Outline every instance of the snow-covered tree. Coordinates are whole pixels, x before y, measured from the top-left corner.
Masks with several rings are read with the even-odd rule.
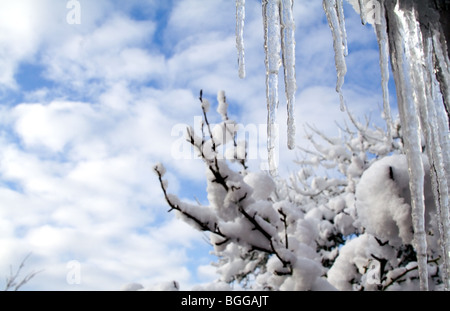
[[[350,126],[341,126],[341,136],[330,138],[310,125],[307,135],[313,149],[303,149],[302,158],[298,160],[299,169],[286,180],[275,178],[265,172],[253,172],[248,170],[245,144],[236,140],[238,129],[235,122],[228,120],[224,93],[220,91],[218,109],[222,116],[222,122],[212,127],[208,120],[209,100],[200,97],[203,114],[201,133],[194,133],[192,128],[188,128],[186,139],[196,149],[206,168],[208,206],[190,204],[169,193],[163,164],[154,166],[165,197],[171,209],[183,220],[202,231],[209,232],[210,241],[218,260],[215,265],[220,276],[219,282],[255,289],[285,290],[386,289],[414,288],[417,275],[417,259],[412,243],[412,224],[406,159],[403,153],[402,129],[396,121],[389,131],[359,123],[349,114]],[[436,223],[430,222],[428,235],[430,248],[429,261],[433,288],[438,288],[442,283],[440,272],[442,263],[436,238],[437,234]],[[427,204],[433,209],[435,204],[431,198]]]
[[[409,180],[406,156],[402,154],[396,154],[377,159],[363,174],[357,185],[355,195],[355,203],[357,214],[355,225],[364,228],[362,234],[343,245],[335,262],[328,273],[328,280],[339,289],[344,290],[358,289],[373,290],[418,290],[420,286],[418,275],[417,255],[413,247],[413,229],[411,213],[411,195],[409,191]],[[429,175],[429,166],[426,166],[426,219],[427,238],[428,250],[427,257],[429,285],[432,290],[443,289],[443,281],[442,276],[443,262],[438,243],[439,232],[436,220],[433,216],[435,212],[435,208]]]

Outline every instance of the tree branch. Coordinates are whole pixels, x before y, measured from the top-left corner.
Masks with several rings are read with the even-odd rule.
[[[410,272],[418,269],[418,265],[415,266],[415,267],[408,269],[407,269],[402,273],[396,277],[392,279],[390,279],[392,280],[381,289],[384,291],[386,291],[385,290],[403,277]],[[427,261],[427,263],[435,263],[437,264],[440,259],[440,257],[437,258],[432,260]]]
[[[21,281],[17,283],[17,280],[22,269],[24,268],[26,260],[31,256],[30,252],[22,261],[15,273],[13,275],[12,268],[11,266],[10,269],[10,276],[6,278],[6,283],[4,291],[8,291],[10,290],[17,291],[39,273],[43,271],[43,270],[32,272],[26,275]]]
[[[181,209],[178,205],[173,203],[170,199],[164,185],[164,182],[162,178],[162,174],[158,169],[156,166],[154,169],[157,175],[166,201],[169,205],[172,208],[167,212],[171,212],[172,210],[176,210],[182,214],[189,219],[195,222],[199,227],[202,231],[208,231],[218,235],[222,237],[226,238],[220,231],[217,225],[218,224],[215,224],[215,228],[211,229],[207,222],[206,224],[198,219],[194,216]]]

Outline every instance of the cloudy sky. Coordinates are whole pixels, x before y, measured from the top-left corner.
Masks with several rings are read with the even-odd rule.
[[[247,77],[243,81],[238,77],[235,41],[235,2],[231,0],[131,0],[79,0],[81,24],[67,23],[67,0],[0,0],[0,284],[27,254],[31,253],[23,272],[42,270],[24,289],[29,290],[118,290],[126,283],[139,282],[148,288],[160,282],[178,280],[182,289],[213,280],[214,274],[208,263],[214,260],[204,234],[196,232],[169,213],[152,167],[158,162],[163,162],[168,171],[169,191],[187,200],[205,200],[204,167],[199,159],[179,159],[173,146],[183,137],[179,129],[194,124],[195,117],[202,115],[197,97],[201,88],[215,109],[217,92],[225,89],[232,119],[244,125],[264,125],[266,121],[265,76],[261,6],[259,0],[247,0],[245,34]],[[335,91],[336,75],[331,35],[320,1],[299,1],[295,3],[298,90],[296,100],[297,143],[302,145],[303,127],[307,122],[328,133],[337,135],[336,121],[343,121],[346,115],[339,111],[339,97]],[[364,27],[351,7],[345,5],[350,53],[347,59],[348,73],[343,90],[349,108],[357,118],[371,117],[374,122],[379,121],[382,104],[377,44],[371,26]],[[285,130],[285,98],[281,95],[279,116],[280,128],[280,175],[285,178],[295,167],[296,152],[287,150]],[[80,275],[76,285],[66,279],[74,270],[73,262],[78,264]],[[250,164],[256,169],[264,159],[262,155]],[[258,143],[263,150],[265,137],[262,131]],[[220,119],[211,108],[212,123]]]

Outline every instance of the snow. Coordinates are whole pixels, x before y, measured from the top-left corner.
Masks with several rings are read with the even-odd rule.
[[[347,170],[347,174],[349,174],[351,176],[356,177],[361,176],[365,168],[364,165],[364,160],[359,156],[353,155],[351,158],[351,164],[348,166]]]
[[[158,284],[149,287],[145,287],[141,284],[137,283],[133,283],[125,284],[121,289],[121,291],[176,291],[180,290],[180,286],[178,282],[174,281],[170,281],[166,282],[162,282]]]
[[[226,144],[234,139],[237,128],[237,126],[234,122],[230,121],[226,121],[219,124],[216,124],[212,129],[212,136],[216,145],[217,146]]]
[[[160,163],[157,163],[154,167],[155,172],[159,173],[162,176],[164,176],[166,172],[166,170],[163,164],[159,162]]]
[[[236,142],[236,146],[233,148],[227,148],[225,151],[225,158],[231,161],[231,162],[240,161],[245,161],[247,157],[247,142],[244,140],[240,140]]]
[[[323,271],[316,261],[306,258],[299,258],[295,264],[295,268],[294,273],[292,278],[286,280],[280,288],[281,290],[294,291],[301,291],[310,290],[313,284],[319,279],[321,274]]]
[[[251,172],[244,177],[243,181],[253,189],[252,197],[257,201],[269,199],[276,189],[276,185],[272,178],[263,172]]]
[[[375,21],[378,22],[378,16],[375,16],[375,14],[378,14],[379,2],[371,0],[347,0],[353,7],[355,11],[359,14],[360,14],[362,24],[365,25],[368,23],[373,24],[371,25],[376,24]]]
[[[124,285],[121,289],[121,291],[138,291],[144,289],[143,285],[142,285],[138,283],[132,283]]]
[[[217,96],[218,104],[217,111],[222,117],[222,118],[224,121],[228,119],[227,113],[228,109],[228,104],[226,100],[226,96],[224,91],[219,91]]]
[[[210,106],[211,106],[209,101],[206,99],[202,99],[202,108],[206,113],[209,112]]]
[[[367,247],[365,247],[371,240],[368,235],[363,234],[356,239],[351,240],[342,247],[341,251],[332,268],[329,270],[327,275],[329,282],[339,290],[346,291],[354,290],[350,281],[354,278],[355,284],[358,277],[358,270],[368,263],[366,252],[367,252]]]
[[[340,213],[334,217],[334,223],[338,230],[343,236],[347,236],[353,233],[354,228],[353,227],[354,218],[352,216],[344,214],[345,213]]]
[[[224,282],[220,281],[217,281],[219,282],[210,283],[203,285],[197,285],[192,288],[192,291],[229,291],[231,290],[230,285]]]
[[[399,246],[403,244],[411,244],[413,239],[413,227],[411,213],[411,195],[409,187],[409,172],[406,156],[402,155],[393,155],[375,162],[364,172],[356,189],[356,206],[360,224],[365,228],[368,233],[378,237],[393,246]],[[428,228],[432,227],[431,221],[435,209],[433,197],[431,193],[430,180],[428,174],[427,175],[427,195],[425,199],[428,215]],[[429,172],[429,166],[427,165],[427,173]]]

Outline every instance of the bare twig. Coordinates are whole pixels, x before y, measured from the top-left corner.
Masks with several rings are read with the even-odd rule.
[[[25,276],[21,281],[18,281],[19,276],[25,265],[26,260],[31,256],[30,252],[22,261],[14,274],[13,272],[12,265],[10,268],[10,274],[6,279],[6,283],[4,291],[11,291],[9,290],[17,291],[39,273],[43,271],[44,270],[30,272],[30,273]]]

